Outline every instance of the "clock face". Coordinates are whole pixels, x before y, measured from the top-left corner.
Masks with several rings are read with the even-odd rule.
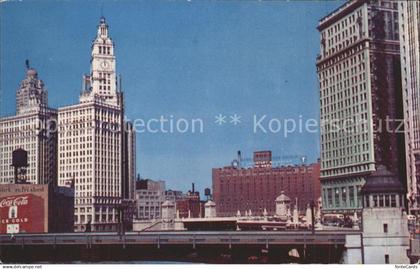
[[[110,63],[108,61],[104,60],[103,60],[100,65],[103,69],[109,69],[110,67]]]

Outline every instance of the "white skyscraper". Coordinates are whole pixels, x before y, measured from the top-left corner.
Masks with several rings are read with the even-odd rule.
[[[103,16],[98,27],[97,35],[92,45],[91,64],[91,70],[89,75],[85,75],[83,79],[84,83],[79,104],[59,108],[58,116],[59,122],[58,177],[59,185],[67,185],[74,182],[75,190],[75,231],[83,231],[89,222],[93,231],[108,231],[117,229],[120,219],[120,212],[125,199],[132,199],[134,190],[133,185],[135,170],[135,157],[134,146],[135,140],[133,132],[130,124],[124,122],[123,117],[124,112],[123,97],[121,89],[117,89],[116,61],[114,53],[114,45],[108,33],[108,26]]]
[[[405,131],[406,164],[407,176],[407,196],[409,203],[409,209],[412,214],[419,214],[420,206],[420,113],[420,32],[420,1],[399,1],[400,36],[402,81],[404,105]]]
[[[28,165],[25,177],[28,183],[37,184],[45,184],[51,182],[55,182],[57,178],[57,135],[55,131],[56,126],[57,110],[48,107],[47,100],[47,91],[42,80],[39,79],[37,71],[33,68],[29,68],[29,61],[26,62],[27,69],[25,78],[21,83],[16,95],[16,115],[7,117],[0,118],[0,184],[14,183],[14,168],[11,166],[12,162],[12,152],[19,148],[28,152]]]

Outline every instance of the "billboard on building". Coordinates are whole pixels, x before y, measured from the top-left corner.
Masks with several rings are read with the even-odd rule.
[[[8,184],[4,185],[0,185],[0,234],[25,233],[42,233],[48,231],[48,185],[22,184]]]

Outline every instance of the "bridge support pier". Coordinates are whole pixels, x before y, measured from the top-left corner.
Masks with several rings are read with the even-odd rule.
[[[352,235],[346,235],[345,245],[345,249],[343,253],[342,262],[342,263],[347,264],[361,264],[363,263],[362,246],[362,234],[356,234]]]

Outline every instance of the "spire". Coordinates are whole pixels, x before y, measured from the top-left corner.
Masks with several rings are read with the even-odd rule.
[[[105,19],[103,13],[103,2],[101,5],[101,21],[103,17],[104,21]]]
[[[97,37],[104,38],[104,39],[108,38],[108,25],[107,25],[105,17],[102,15],[101,14],[100,21],[98,28]]]

